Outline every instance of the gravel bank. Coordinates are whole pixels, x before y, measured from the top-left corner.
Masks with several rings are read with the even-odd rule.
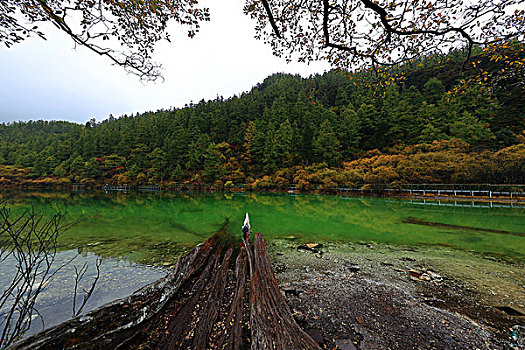
[[[519,262],[512,262],[443,247],[420,247],[416,248],[378,244],[331,244],[313,248],[302,246],[292,240],[270,241],[268,248],[280,287],[301,326],[326,349],[473,349],[525,349],[525,288],[524,265]]]

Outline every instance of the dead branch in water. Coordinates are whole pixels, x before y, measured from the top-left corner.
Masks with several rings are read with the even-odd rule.
[[[43,327],[43,319],[35,308],[36,300],[43,289],[64,266],[55,267],[54,264],[57,252],[57,239],[62,227],[61,223],[63,216],[59,212],[46,222],[42,215],[37,215],[32,208],[15,218],[11,218],[11,211],[4,205],[0,210],[0,262],[9,261],[15,269],[14,276],[9,285],[5,288],[0,296],[0,346],[7,346],[20,338],[30,327],[35,316],[41,318]]]
[[[35,306],[38,298],[41,293],[53,280],[57,273],[73,262],[76,256],[61,264],[57,263],[57,241],[60,234],[74,224],[63,224],[64,215],[60,212],[47,219],[42,215],[36,214],[33,208],[13,217],[9,208],[4,205],[0,209],[0,263],[6,264],[1,268],[13,268],[13,276],[0,295],[0,348],[6,347],[20,339],[31,327],[33,320],[38,317],[42,323],[42,329],[45,328],[44,319]],[[73,314],[78,316],[93,293],[100,274],[100,261],[96,261],[97,274],[89,289],[84,291],[83,301],[78,310],[76,310],[75,300],[77,296],[78,284],[87,270],[87,263],[79,270],[74,266],[77,275],[75,281],[75,291],[73,305]]]
[[[97,258],[96,265],[96,274],[90,287],[89,290],[82,289],[84,293],[83,297],[82,302],[77,311],[76,306],[76,301],[78,293],[79,283],[83,278],[88,268],[88,264],[84,263],[80,270],[74,265],[75,275],[75,280],[73,300],[72,313],[72,317],[78,316],[81,314],[87,302],[91,297],[93,292],[100,277],[100,267],[102,260],[99,258]]]

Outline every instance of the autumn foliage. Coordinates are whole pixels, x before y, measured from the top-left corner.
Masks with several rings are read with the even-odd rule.
[[[492,75],[479,75],[477,71],[460,69],[464,59],[459,52],[454,52],[439,61],[425,60],[415,65],[402,67],[394,74],[404,79],[385,78],[382,84],[372,86],[366,74],[334,71],[308,78],[282,74],[272,75],[246,93],[227,99],[220,97],[179,108],[107,119],[101,122],[90,120],[85,125],[56,121],[35,121],[0,124],[0,183],[1,187],[21,185],[62,185],[81,183],[90,185],[119,184],[143,185],[152,184],[208,184],[215,188],[232,188],[241,185],[256,189],[286,188],[292,184],[301,189],[331,190],[340,186],[406,183],[525,183],[525,94],[523,80],[519,74],[511,78],[508,71],[498,80],[501,63],[495,52],[482,53],[472,59]],[[511,45],[497,52],[523,56],[522,46]]]

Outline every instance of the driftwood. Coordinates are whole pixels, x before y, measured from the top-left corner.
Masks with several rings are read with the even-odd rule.
[[[318,345],[297,325],[279,289],[269,260],[265,242],[261,234],[255,234],[251,248],[249,233],[239,242],[226,231],[226,223],[218,233],[177,261],[175,268],[165,277],[139,290],[130,296],[113,302],[14,344],[10,349],[206,349],[319,349]]]

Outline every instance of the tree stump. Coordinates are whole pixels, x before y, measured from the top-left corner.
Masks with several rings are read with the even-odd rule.
[[[268,256],[266,244],[261,234],[255,234],[253,248],[247,235],[240,240],[227,232],[227,220],[219,232],[178,260],[173,270],[165,277],[137,291],[128,297],[115,301],[14,344],[10,349],[221,349],[321,349],[296,323],[278,287]]]

